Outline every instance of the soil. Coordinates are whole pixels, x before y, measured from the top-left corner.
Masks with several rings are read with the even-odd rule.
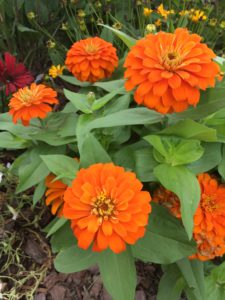
[[[42,230],[48,224],[52,218],[49,210],[43,203],[33,208],[30,204],[32,201],[32,189],[28,194],[16,196],[13,192],[14,186],[13,181],[10,182],[12,189],[3,186],[0,189],[0,298],[4,300],[32,300],[104,300],[108,300],[112,299],[104,288],[101,279],[97,265],[87,270],[71,274],[58,273],[54,268],[53,264],[54,256],[51,252],[50,244]],[[159,281],[162,273],[159,265],[149,264],[145,264],[139,261],[136,264],[138,281],[135,300],[155,300]],[[10,207],[14,209],[14,214],[7,206],[10,202]]]

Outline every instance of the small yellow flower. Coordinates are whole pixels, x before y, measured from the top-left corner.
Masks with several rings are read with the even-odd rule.
[[[86,16],[85,12],[81,9],[79,9],[77,14],[79,18],[84,18]]]
[[[36,16],[34,12],[31,11],[27,13],[27,18],[30,20],[34,19]]]
[[[220,27],[223,29],[225,29],[225,21],[223,21],[220,23]]]
[[[98,0],[95,4],[95,5],[97,8],[101,8],[102,6],[101,2],[99,1]]]
[[[63,70],[65,69],[65,66],[58,65],[56,66],[52,65],[50,69],[49,70],[49,76],[51,76],[53,78],[59,77],[58,76],[63,74]]]
[[[103,19],[99,18],[97,20],[97,24],[104,24],[104,23]]]
[[[165,10],[163,4],[160,4],[157,9],[157,13],[159,14],[166,19],[167,19],[168,15],[171,14],[171,11],[167,10]],[[172,9],[173,13],[174,13],[174,12]]]
[[[217,19],[215,18],[213,18],[209,20],[209,25],[214,27],[214,25],[215,27],[217,23]]]
[[[157,20],[156,20],[154,24],[155,24],[156,27],[160,27],[162,24],[161,20],[159,19]]]
[[[156,25],[154,24],[148,24],[145,29],[145,34],[154,33],[156,32]]]
[[[145,7],[143,11],[143,15],[147,17],[148,16],[150,16],[153,11],[153,10],[146,7]]]
[[[86,25],[84,24],[80,24],[80,30],[82,31],[86,31]]]
[[[138,6],[142,5],[142,1],[141,0],[137,0],[136,3],[137,7]]]
[[[181,10],[179,13],[180,16],[184,16],[189,15],[190,12],[187,10]]]
[[[54,41],[50,40],[49,39],[46,43],[47,48],[51,49],[54,48],[55,48],[56,44]]]
[[[207,18],[207,17],[204,12],[205,11],[195,10],[193,11],[191,10],[192,13],[190,17],[193,22],[198,23],[196,22],[203,20],[201,21],[205,21]]]
[[[66,31],[68,30],[68,23],[66,22],[67,23],[62,23],[61,28],[61,30]]]
[[[122,24],[120,22],[116,22],[111,26],[114,28],[118,30],[121,30],[122,28]]]

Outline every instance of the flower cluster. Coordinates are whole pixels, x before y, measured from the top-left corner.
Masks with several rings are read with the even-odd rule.
[[[204,174],[199,174],[198,179],[201,190],[201,197],[199,205],[194,216],[194,225],[193,236],[197,244],[197,253],[190,258],[197,258],[201,260],[209,260],[221,255],[225,254],[225,201],[224,203],[225,195],[225,186],[218,184],[217,180],[205,172]],[[176,195],[162,187],[160,187],[154,194],[153,201],[167,207],[173,215],[179,218],[181,217],[180,210],[180,201]]]

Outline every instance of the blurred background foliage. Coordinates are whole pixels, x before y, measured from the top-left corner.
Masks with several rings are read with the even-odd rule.
[[[127,33],[135,38],[140,38],[147,33],[161,30],[172,31],[177,27],[187,27],[193,32],[200,34],[208,45],[215,50],[218,55],[225,56],[225,1],[221,0],[208,1],[200,0],[182,0],[155,1],[145,0],[101,0],[97,1],[83,0],[0,0],[0,53],[2,54],[7,51],[14,55],[36,73],[45,72],[51,64],[64,64],[65,54],[68,48],[76,41],[86,37],[98,35],[106,40],[114,43],[118,50],[120,55],[124,54],[125,47],[123,43],[117,39],[115,35],[107,29],[98,25],[101,24],[107,24],[117,29]]]

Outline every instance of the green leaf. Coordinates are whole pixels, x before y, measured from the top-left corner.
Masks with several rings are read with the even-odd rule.
[[[53,234],[59,230],[68,220],[62,217],[60,218],[56,217],[45,229],[45,232],[47,232],[47,237],[51,236]]]
[[[53,253],[56,253],[62,250],[72,247],[72,246],[77,244],[77,241],[75,237],[71,228],[71,222],[67,222],[62,226],[52,235],[51,240],[51,245]]]
[[[31,144],[32,146],[31,142],[28,141],[24,139],[17,137],[13,135],[8,132],[0,132],[0,146],[1,148],[14,149],[19,149],[28,148]]]
[[[15,192],[19,193],[26,190],[31,187],[34,186],[40,182],[45,179],[45,178],[49,173],[48,169],[40,157],[41,154],[50,154],[61,153],[65,151],[65,147],[52,147],[45,144],[41,144],[32,149],[27,151],[20,156],[16,160],[13,164],[13,170],[17,169],[17,174],[19,178],[19,183]]]
[[[99,87],[104,90],[108,92],[111,92],[117,90],[117,94],[126,94],[127,92],[125,90],[124,86],[125,80],[123,79],[118,79],[120,80],[116,80],[104,82],[97,82],[92,85],[98,87]]]
[[[189,241],[186,233],[182,225],[179,220],[174,217],[164,208],[158,205],[153,205],[153,210],[149,217],[149,224],[147,228],[146,232],[143,238],[137,241],[137,243],[131,247],[132,249],[133,255],[137,258],[147,262],[166,264],[172,263],[182,258],[192,254],[196,252],[195,244],[193,241]]]
[[[110,157],[106,151],[102,146],[98,140],[90,133],[89,133],[84,141],[82,148],[82,150],[80,153],[80,159],[81,165],[84,169],[85,168],[93,164],[103,162],[101,163],[111,162],[111,158]]]
[[[196,176],[183,166],[171,166],[164,164],[159,164],[154,170],[155,175],[163,186],[167,189],[173,192],[177,195],[180,200],[181,204],[181,208],[182,220],[188,236],[190,240],[192,236],[193,224],[193,217],[199,203],[200,199],[200,187]]]
[[[195,300],[206,300],[205,295],[205,288],[204,277],[203,262],[196,260],[190,260],[186,258],[181,260],[176,263],[188,286],[186,291],[192,298],[193,296]]]
[[[222,159],[218,166],[218,171],[220,175],[221,175],[224,180],[225,178],[225,145],[223,145],[222,150]]]
[[[221,300],[225,299],[225,262],[223,262],[223,263],[215,268],[211,271],[210,275],[205,278],[206,292],[206,299],[209,300]]]
[[[188,140],[171,137],[162,137],[155,135],[150,135],[143,138],[150,143],[154,148],[153,154],[156,161],[163,163],[171,164],[173,166],[181,165],[190,163],[199,159],[203,155],[204,151],[203,147],[200,146],[200,141],[196,140]]]
[[[90,83],[88,82],[82,82],[77,79],[75,79],[77,78],[73,76],[63,75],[58,76],[65,81],[73,85],[84,87],[90,86]]]
[[[113,299],[118,300],[133,300],[135,297],[135,291],[137,279],[136,278],[136,271],[135,266],[134,259],[130,250],[127,246],[127,250],[121,253],[116,254],[109,250],[106,250],[100,253],[98,257],[98,264],[100,269],[101,277],[103,281],[105,287],[112,297]]]
[[[45,184],[45,180],[43,180],[40,182],[39,183],[35,189],[33,197],[33,205],[35,206],[37,203],[43,196],[45,192],[46,188]]]
[[[75,245],[71,247],[63,250],[56,256],[54,263],[55,268],[58,272],[67,273],[71,273],[81,271],[86,269],[93,265],[95,265],[97,260],[96,257],[95,253],[91,250],[85,250],[78,248],[79,247]]]
[[[95,118],[91,115],[81,115],[79,118],[76,130],[76,132],[78,143],[78,148],[81,149],[84,139],[85,141],[86,136],[91,130],[99,128],[104,128],[122,126],[130,125],[149,124],[157,123],[161,121],[164,117],[164,116],[154,111],[150,110],[146,108],[133,108],[127,109],[116,112],[99,118]]]
[[[88,124],[86,130],[90,131],[91,130],[97,128],[102,128],[120,126],[132,125],[147,124],[151,124],[161,122],[164,117],[163,115],[149,109],[141,107],[142,108],[132,108],[113,113],[109,115],[95,119]]]
[[[17,24],[17,27],[18,31],[23,32],[21,33],[25,32],[38,33],[38,31],[32,29],[25,26],[21,24]]]
[[[87,95],[83,94],[77,93],[72,92],[66,89],[64,89],[64,92],[65,96],[75,107],[76,108],[86,114],[92,113],[92,110],[88,101]]]
[[[223,87],[216,86],[215,88],[210,88],[205,91],[201,93],[201,100],[197,107],[190,108],[184,112],[173,114],[167,117],[172,121],[182,120],[188,118],[195,120],[198,120],[204,118],[220,109],[225,107],[225,88]]]
[[[147,147],[149,148],[139,149],[134,152],[134,158],[135,164],[134,171],[139,179],[140,180],[143,182],[155,181],[155,177],[153,173],[154,168],[158,165],[158,164],[154,158],[153,153],[153,148]]]
[[[99,99],[95,100],[92,105],[91,108],[92,111],[99,110],[101,108],[110,101],[114,98],[114,96],[118,94],[120,92],[117,90],[113,90],[113,91],[107,94]],[[120,90],[122,90],[121,87]]]
[[[137,40],[136,40],[133,38],[122,32],[111,27],[107,25],[101,24],[99,24],[97,25],[102,26],[110,30],[114,33],[115,33],[117,37],[118,37],[125,43],[128,48],[130,48],[136,44]]]
[[[56,175],[58,179],[69,179],[69,181],[74,179],[78,170],[79,166],[79,165],[78,161],[70,157],[63,155],[41,155],[41,158],[49,170],[50,171]],[[65,182],[68,183],[68,181]]]
[[[49,171],[46,166],[37,155],[33,155],[32,160],[30,163],[20,167],[18,171],[19,179],[19,183],[16,190],[16,193],[19,193],[35,185],[44,179],[49,173]]]
[[[208,171],[216,167],[220,162],[222,157],[221,156],[221,144],[219,143],[203,143],[204,153],[202,157],[198,160],[188,165],[187,166],[187,167],[192,173],[197,174],[203,173]]]
[[[171,126],[166,128],[158,133],[158,134],[163,135],[174,135],[182,138],[193,139],[197,139],[208,142],[213,142],[217,141],[217,137],[216,130],[208,127],[204,125],[198,123],[190,119],[186,119],[181,121],[180,121],[174,125]]]
[[[157,300],[169,300],[167,299],[176,300],[180,300],[182,291],[185,286],[185,281],[181,275],[179,270],[177,266],[173,264],[166,267],[166,270],[162,277],[161,277],[158,289]]]

